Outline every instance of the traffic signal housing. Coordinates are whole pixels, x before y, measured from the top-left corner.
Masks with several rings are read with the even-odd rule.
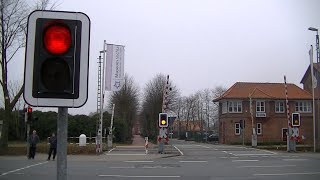
[[[168,117],[167,113],[159,113],[159,127],[161,128],[168,127],[169,123],[168,121]]]
[[[243,129],[245,128],[245,120],[240,120],[240,128]]]
[[[295,127],[299,127],[300,125],[300,113],[292,113],[292,126]]]
[[[27,122],[32,122],[33,120],[32,112],[33,112],[32,108],[30,107],[28,107],[27,110]]]
[[[24,98],[28,104],[35,106],[64,107],[80,107],[86,103],[88,94],[88,71],[90,20],[85,14],[77,12],[43,11],[34,11],[29,15],[28,22],[27,42],[26,55],[24,85],[25,83]]]

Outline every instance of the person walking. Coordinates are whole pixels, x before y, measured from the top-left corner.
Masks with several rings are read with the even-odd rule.
[[[33,130],[32,136],[31,134],[28,140],[29,146],[29,152],[28,159],[32,159],[30,158],[34,159],[36,151],[36,146],[39,141],[39,138],[36,132],[36,130]]]
[[[53,160],[55,160],[55,158],[57,150],[57,139],[55,135],[55,133],[52,133],[51,137],[49,137],[50,149],[49,148],[48,158],[47,160],[49,161],[51,157],[51,156],[53,152]]]

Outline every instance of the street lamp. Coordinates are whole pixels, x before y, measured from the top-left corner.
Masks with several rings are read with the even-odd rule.
[[[319,57],[320,59],[320,55],[319,52],[320,54],[319,49],[319,38],[318,29],[317,28],[309,27],[308,30],[312,31],[316,31],[317,32],[316,39],[316,43],[317,57],[317,62],[318,64],[320,60]]]
[[[313,71],[313,62],[312,58],[313,54],[313,49],[311,45],[310,56],[310,63],[311,75],[312,81],[311,86],[312,86],[313,104],[313,134],[314,152],[316,152],[316,143],[315,135],[316,133],[315,114],[314,110],[315,112],[314,94],[314,84],[313,80],[314,76],[312,69]],[[316,37],[316,43],[317,59],[317,63],[319,63],[320,62],[319,42],[319,38],[318,29],[316,28],[310,27],[307,29],[311,31],[315,31],[317,32]],[[319,96],[318,98],[318,107],[320,108],[319,104],[320,98]],[[320,109],[318,112],[318,119],[320,116]],[[319,77],[316,78],[319,79]],[[319,132],[318,133],[319,135]]]

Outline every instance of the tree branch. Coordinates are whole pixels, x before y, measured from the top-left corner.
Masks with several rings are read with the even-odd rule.
[[[10,103],[9,107],[10,109],[11,112],[12,110],[19,99],[23,92],[24,88],[24,84],[23,84],[19,91]]]

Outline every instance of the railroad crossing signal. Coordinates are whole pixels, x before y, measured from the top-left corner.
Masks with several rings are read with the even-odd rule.
[[[26,49],[24,83],[24,99],[29,105],[36,106],[63,107],[81,107],[87,101],[88,93],[88,78],[89,56],[90,20],[87,15],[77,12],[45,11],[34,11],[29,15],[28,20],[27,45]]]
[[[292,126],[295,127],[299,127],[300,125],[300,113],[292,113]]]
[[[168,127],[169,123],[168,121],[168,117],[167,113],[159,113],[159,126],[160,128],[167,127]]]

